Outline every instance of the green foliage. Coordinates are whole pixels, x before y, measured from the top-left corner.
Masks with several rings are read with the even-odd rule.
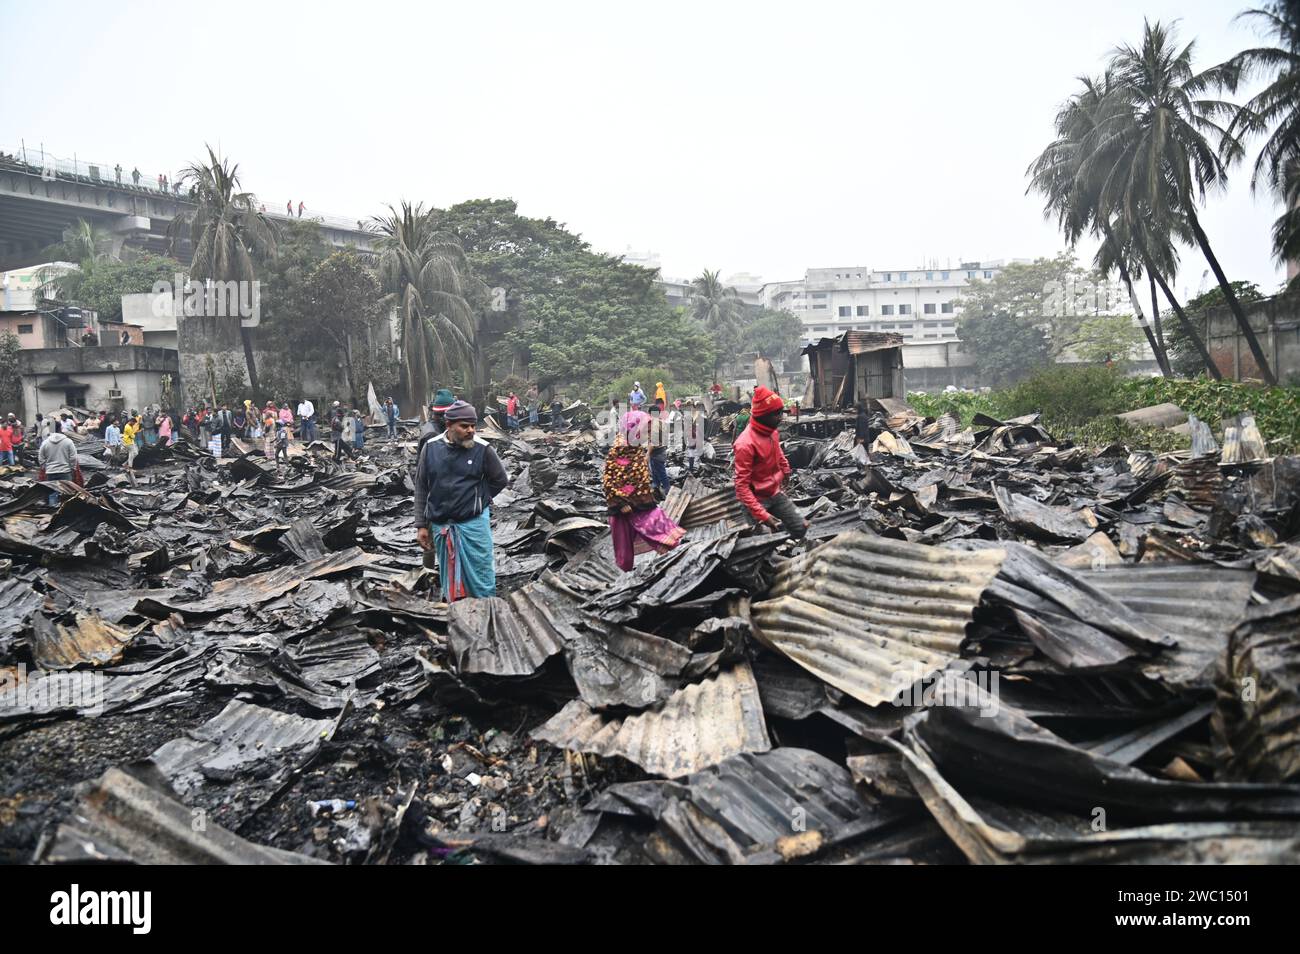
[[[741,331],[739,353],[757,352],[776,361],[783,360],[797,353],[803,341],[803,329],[801,320],[791,312],[764,308],[744,325]]]
[[[355,403],[365,395],[364,383],[354,374],[354,364],[358,356],[387,343],[387,327],[381,327],[379,306],[380,290],[379,283],[354,250],[346,249],[334,253],[316,266],[307,277],[303,294],[314,320],[317,335],[329,343],[333,352],[342,357],[350,400]]]
[[[1162,312],[1164,335],[1173,370],[1177,374],[1187,378],[1205,374],[1204,365],[1191,339],[1184,331],[1181,323],[1172,311]],[[1204,334],[1204,320],[1209,309],[1225,307],[1226,299],[1222,290],[1218,285],[1205,293],[1187,302],[1183,307],[1189,321],[1199,334]],[[1254,282],[1237,281],[1230,283],[1235,295],[1243,305],[1259,301],[1264,298]]]
[[[1134,427],[1112,416],[1097,417],[1081,425],[1064,426],[1048,429],[1053,437],[1060,441],[1069,441],[1081,446],[1096,448],[1119,442],[1132,450],[1142,449],[1163,453],[1186,449],[1190,446],[1190,439],[1173,431],[1155,427]]]
[[[1253,413],[1265,441],[1281,440],[1281,444],[1269,446],[1291,452],[1300,451],[1300,386],[1259,387],[1233,381],[1217,381],[1202,378],[1194,380],[1128,379],[1120,383],[1120,398],[1124,411],[1160,403],[1171,403],[1207,422],[1217,433],[1224,418],[1247,411]]]
[[[16,410],[22,396],[18,361],[18,357],[21,346],[18,336],[10,331],[0,332],[0,409],[7,413],[11,410]]]
[[[1102,363],[1111,360],[1121,364],[1127,362],[1134,350],[1145,342],[1145,334],[1134,323],[1132,315],[1099,315],[1082,319],[1069,342],[1070,348],[1082,362]]]
[[[83,266],[75,300],[97,312],[102,321],[122,321],[121,297],[125,295],[151,292],[156,282],[165,282],[172,287],[179,273],[184,281],[186,268],[176,259],[144,253],[125,261],[102,261]]]
[[[996,418],[1003,417],[1003,409],[999,403],[999,398],[1005,392],[962,392],[929,394],[922,392],[912,392],[907,395],[907,402],[917,411],[923,415],[936,418],[945,413],[951,412],[961,423],[963,427],[970,425],[974,416],[981,413]]]
[[[1040,411],[1049,430],[1054,426],[1082,424],[1098,416],[1112,414],[1124,410],[1118,388],[1123,378],[1118,368],[1055,366],[1029,377],[1001,396],[1000,402],[1009,417]]]
[[[1114,415],[1162,403],[1175,404],[1220,432],[1223,419],[1244,412],[1252,412],[1265,439],[1275,453],[1300,453],[1300,387],[1262,387],[1204,378],[1187,380],[1124,376],[1117,368],[1059,366],[1034,376],[1009,389],[986,393],[908,394],[908,403],[921,414],[933,417],[951,409],[966,427],[978,412],[1001,420],[1041,410],[1043,427],[1057,439],[1094,447],[1118,441],[1131,447],[1163,452],[1188,447],[1187,440],[1171,431],[1155,428],[1135,428],[1118,421]]]

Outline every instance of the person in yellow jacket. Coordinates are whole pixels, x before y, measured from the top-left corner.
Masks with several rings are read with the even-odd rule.
[[[667,398],[665,387],[662,381],[656,382],[656,389],[654,398],[656,402],[662,401],[666,406]]]
[[[142,428],[138,417],[132,416],[122,430],[122,444],[126,448],[127,456],[126,465],[128,470],[133,470],[134,461],[138,453],[139,445],[136,439]]]

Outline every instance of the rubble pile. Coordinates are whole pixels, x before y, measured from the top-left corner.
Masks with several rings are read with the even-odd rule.
[[[57,511],[30,471],[0,476],[0,859],[19,862],[520,863],[998,863],[1300,861],[1300,458],[1269,457],[1250,416],[1228,422],[1223,448],[1193,419],[1193,454],[1058,445],[1035,418],[924,419],[900,402],[885,402],[870,447],[855,445],[851,420],[804,415],[784,439],[794,472],[787,492],[811,523],[803,542],[755,526],[733,495],[726,438],[692,476],[679,467],[663,509],[689,531],[677,550],[640,556],[630,574],[616,570],[600,487],[603,436],[583,418],[565,433],[480,431],[499,448],[512,482],[492,505],[498,597],[443,604],[410,520],[416,425],[395,441],[372,438],[359,460],[335,464],[325,444],[295,445],[282,468],[237,441],[226,459],[187,443],[141,450],[135,483],[81,441],[85,487],[62,483]]]

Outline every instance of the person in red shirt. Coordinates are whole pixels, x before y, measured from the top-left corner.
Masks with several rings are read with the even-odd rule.
[[[12,426],[7,422],[0,422],[0,465],[7,465],[11,466],[15,464],[12,440],[13,439]]]
[[[747,508],[757,522],[773,527],[782,526],[796,540],[804,537],[808,524],[782,489],[791,468],[781,448],[778,430],[784,407],[781,397],[762,385],[755,389],[752,402],[750,424],[733,443],[734,483],[737,497]]]

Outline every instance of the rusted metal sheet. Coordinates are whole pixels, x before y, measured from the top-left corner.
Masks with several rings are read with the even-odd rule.
[[[1227,464],[1237,464],[1265,459],[1268,455],[1264,440],[1256,424],[1253,414],[1243,413],[1223,420],[1224,439],[1220,463]]]
[[[837,340],[841,349],[846,351],[850,354],[855,355],[876,351],[902,347],[904,343],[903,335],[898,333],[859,331],[847,331]]]
[[[33,658],[42,669],[65,670],[83,666],[103,666],[116,662],[139,630],[127,630],[90,613],[78,613],[72,626],[66,626],[52,621],[39,614],[34,618],[31,638]]]
[[[654,774],[672,778],[683,777],[745,752],[765,752],[771,748],[756,682],[748,664],[741,663],[714,677],[679,689],[660,708],[623,718],[600,715],[580,700],[573,700],[547,722],[531,732],[533,737],[560,747],[607,757],[621,756]]]
[[[845,533],[807,555],[790,560],[777,574],[766,601],[754,603],[751,612],[757,638],[831,685],[870,706],[890,701],[916,680],[940,670],[958,657],[967,625],[983,592],[998,572],[1006,553],[998,548],[967,552],[877,537],[863,530]]]

